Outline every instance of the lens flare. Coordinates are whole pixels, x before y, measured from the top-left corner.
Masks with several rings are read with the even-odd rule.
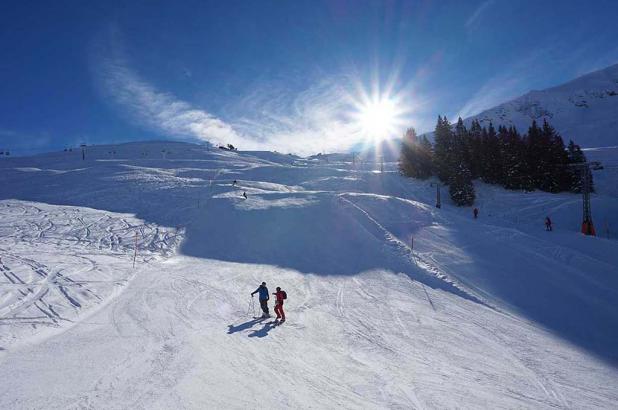
[[[394,102],[388,99],[379,99],[363,106],[359,113],[359,122],[363,133],[375,139],[383,139],[389,137],[396,127],[397,119],[397,110]]]
[[[367,143],[374,143],[400,136],[407,124],[409,109],[407,105],[403,102],[403,97],[400,93],[395,95],[388,92],[381,92],[375,86],[373,92],[369,93],[363,88],[359,89],[358,96],[353,104],[355,109],[352,115],[355,123],[360,133]]]

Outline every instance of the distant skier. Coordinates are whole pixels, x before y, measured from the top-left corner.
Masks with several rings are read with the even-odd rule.
[[[473,212],[474,218],[475,219],[479,218],[478,217],[479,212],[478,208],[474,208]]]
[[[263,312],[262,318],[266,318],[270,317],[269,312],[268,304],[269,296],[269,292],[265,282],[261,282],[263,283],[253,292],[251,294],[252,298],[255,293],[259,293],[259,299],[261,308]]]
[[[285,314],[283,308],[283,304],[285,299],[287,299],[287,295],[285,291],[284,291],[280,289],[282,288],[278,287],[276,289],[276,293],[272,294],[275,295],[275,306],[274,310],[277,315],[277,319],[281,319],[281,323],[285,321]]]
[[[247,199],[247,195],[246,192],[243,192],[242,197],[243,195],[244,199]]]
[[[546,232],[547,231],[552,231],[552,222],[549,216],[546,216],[545,221]]]
[[[237,180],[234,180],[233,182],[233,186],[236,186],[237,184]]]

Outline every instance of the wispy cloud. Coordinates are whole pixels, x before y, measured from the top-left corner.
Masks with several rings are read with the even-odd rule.
[[[160,90],[139,75],[123,52],[121,35],[113,28],[97,46],[93,55],[93,69],[97,82],[105,96],[111,99],[134,123],[173,138],[205,140],[218,144],[231,143],[244,149],[267,149],[304,154],[344,150],[358,143],[362,138],[360,126],[351,114],[359,95],[359,86],[353,75],[317,76],[315,81],[274,81],[266,79],[258,79],[245,95],[224,105],[217,116],[171,94]]]
[[[606,66],[617,58],[615,52],[609,52],[600,64],[591,65],[589,56],[589,44],[574,48],[567,44],[560,44],[558,38],[552,37],[544,40],[548,45],[529,52],[514,62],[508,64],[506,68],[490,78],[473,94],[456,115],[464,118],[474,115],[520,96],[534,89],[543,89],[555,86],[581,75]],[[555,67],[565,67],[569,68],[561,71],[562,78],[556,78]]]
[[[482,15],[495,1],[496,0],[486,0],[478,7],[477,8],[467,20],[464,26],[468,29],[474,26],[477,21],[479,20]]]
[[[529,91],[535,87],[544,88],[558,84],[548,82],[553,78],[549,66],[553,65],[562,66],[567,66],[568,61],[558,57],[553,47],[541,47],[526,54],[516,61],[511,63],[502,71],[489,78],[472,96],[456,114],[463,118],[478,114],[485,110],[513,99]],[[581,50],[572,50],[573,55],[579,54]]]
[[[230,118],[234,118],[233,124],[236,129],[280,150],[305,153],[310,152],[332,151],[347,148],[357,142],[361,137],[359,128],[350,114],[353,110],[354,101],[350,93],[353,84],[349,78],[343,76],[323,78],[295,93],[290,93],[282,82],[260,81],[242,98],[227,105],[224,109]]]
[[[247,143],[246,139],[225,122],[209,113],[175,97],[170,93],[160,91],[140,77],[130,66],[119,43],[118,33],[112,31],[106,43],[98,44],[97,52],[93,60],[93,68],[102,91],[122,107],[131,119],[142,125],[173,137],[183,139],[190,138],[210,141],[214,143],[231,143],[236,144]]]
[[[479,113],[496,105],[503,103],[520,95],[524,85],[526,84],[525,79],[520,76],[524,74],[519,71],[519,75],[515,70],[494,76],[482,85],[457,113],[456,117],[465,118]]]

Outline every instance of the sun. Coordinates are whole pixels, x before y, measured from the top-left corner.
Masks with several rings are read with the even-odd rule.
[[[393,138],[400,133],[405,124],[407,115],[409,110],[403,100],[403,95],[399,94],[393,94],[387,91],[382,93],[376,89],[370,94],[364,89],[359,86],[359,93],[353,104],[355,109],[352,114],[353,122],[356,126],[360,136],[368,143],[381,141]]]
[[[360,107],[359,116],[359,124],[364,134],[369,137],[375,139],[383,139],[389,137],[391,133],[395,131],[397,120],[397,108],[394,102],[387,98],[383,98],[367,102]]]

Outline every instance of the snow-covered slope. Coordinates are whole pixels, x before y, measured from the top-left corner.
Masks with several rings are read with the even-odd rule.
[[[583,147],[597,147],[618,146],[618,64],[590,73],[559,86],[539,91],[532,91],[513,100],[497,106],[465,120],[468,127],[473,119],[478,119],[482,125],[486,126],[491,122],[496,125],[516,126],[520,132],[526,132],[532,120],[542,123],[545,118],[554,126],[567,142],[570,138]]]
[[[513,193],[481,184],[477,186],[481,219],[473,220],[469,211],[445,203],[440,211],[433,207],[435,186],[399,177],[392,162],[380,173],[378,163],[351,163],[348,155],[312,160],[265,152],[227,152],[189,144],[158,142],[87,148],[85,162],[77,151],[0,161],[0,354],[0,408],[566,408],[613,408],[618,400],[618,246],[618,198],[605,186],[616,180],[598,177],[601,187],[593,197],[593,214],[598,227],[609,226],[609,239],[585,237],[577,233],[582,201],[576,194]],[[258,309],[248,294],[262,281],[287,290],[287,322],[279,326],[253,317]],[[555,232],[545,232],[541,226],[547,213],[555,219]]]

